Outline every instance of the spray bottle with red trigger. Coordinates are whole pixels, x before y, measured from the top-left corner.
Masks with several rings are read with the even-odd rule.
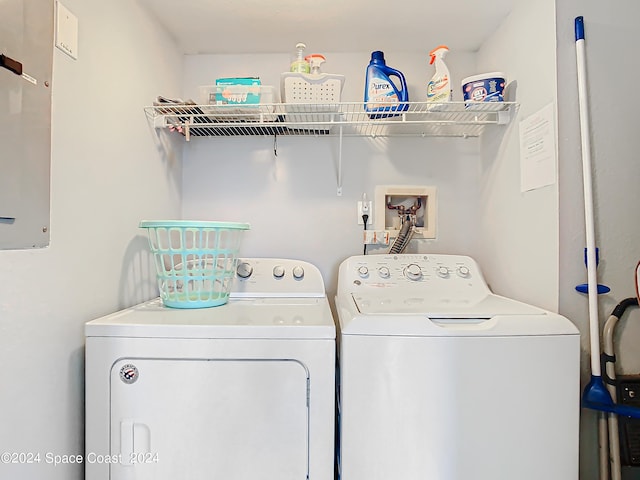
[[[443,59],[446,54],[449,50],[446,45],[440,45],[429,52],[430,58],[430,64],[435,64],[436,69],[435,73],[427,85],[427,91],[426,98],[427,102],[440,103],[450,102],[452,98],[451,80],[449,71]],[[430,109],[436,109],[435,104]]]

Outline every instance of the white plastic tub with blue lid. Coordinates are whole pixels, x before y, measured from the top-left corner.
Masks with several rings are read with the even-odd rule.
[[[480,103],[483,102],[502,102],[504,99],[504,90],[506,83],[506,75],[502,72],[491,72],[467,77],[462,80],[462,90],[465,103],[466,102]]]

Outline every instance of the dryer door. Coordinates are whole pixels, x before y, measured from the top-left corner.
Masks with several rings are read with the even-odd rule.
[[[307,391],[308,373],[303,364],[293,360],[205,359],[194,360],[174,359],[140,359],[130,358],[117,361],[111,370],[110,427],[111,456],[119,460],[110,467],[110,480],[129,480],[221,479],[230,480],[305,480],[308,474],[308,432],[309,416]]]

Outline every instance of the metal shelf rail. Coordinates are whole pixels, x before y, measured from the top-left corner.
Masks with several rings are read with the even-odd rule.
[[[510,121],[511,113],[518,105],[512,102],[493,102],[466,104],[462,102],[453,102],[438,104],[423,102],[408,102],[394,105],[397,110],[371,117],[365,110],[363,102],[343,102],[331,104],[263,104],[242,106],[231,105],[164,104],[145,107],[145,111],[155,128],[171,128],[183,134],[188,142],[192,137],[296,135],[315,136],[329,135],[378,137],[398,136],[479,137],[486,125],[503,125]]]

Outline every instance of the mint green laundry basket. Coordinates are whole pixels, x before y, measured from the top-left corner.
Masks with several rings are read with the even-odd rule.
[[[158,286],[163,304],[168,307],[179,308],[203,308],[217,306],[227,303],[232,280],[234,275],[243,232],[250,228],[248,224],[229,222],[161,220],[162,221],[142,221],[139,227],[147,229],[150,246],[155,262]]]

